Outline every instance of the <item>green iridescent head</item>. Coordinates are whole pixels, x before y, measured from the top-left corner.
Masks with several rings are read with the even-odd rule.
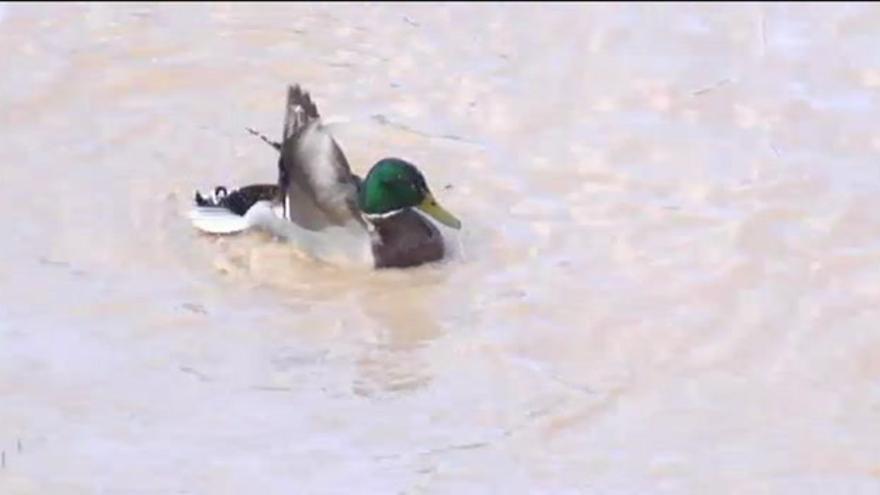
[[[461,228],[461,222],[454,216],[439,205],[433,196],[421,172],[413,165],[401,159],[393,158],[385,158],[376,163],[372,168],[364,180],[360,192],[359,201],[361,210],[368,215],[378,215],[390,213],[407,208],[416,208],[430,216],[446,226],[457,229]]]

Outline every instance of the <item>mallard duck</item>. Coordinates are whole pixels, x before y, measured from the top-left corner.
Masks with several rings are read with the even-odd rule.
[[[231,234],[255,228],[265,229],[294,244],[307,254],[322,260],[365,263],[375,268],[410,267],[442,259],[445,252],[444,240],[438,229],[423,213],[449,228],[460,229],[461,222],[438,204],[423,175],[415,165],[399,158],[385,158],[378,161],[363,179],[352,173],[345,155],[321,120],[316,106],[299,85],[289,86],[282,142],[277,143],[251,130],[280,152],[277,184],[255,184],[230,191],[219,185],[209,197],[195,192],[195,206],[189,214],[196,229],[213,234]]]

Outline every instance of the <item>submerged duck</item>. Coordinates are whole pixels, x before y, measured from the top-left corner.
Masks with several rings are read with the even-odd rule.
[[[326,261],[365,264],[374,268],[409,267],[443,259],[445,251],[444,241],[438,229],[422,213],[453,229],[461,228],[461,222],[437,203],[422,174],[415,165],[398,158],[385,158],[377,162],[363,179],[353,174],[341,149],[321,120],[316,106],[307,93],[297,85],[289,87],[282,141],[278,144],[251,130],[280,152],[277,184],[255,184],[230,191],[219,185],[208,198],[196,191],[195,204],[189,216],[194,226],[205,233],[232,234],[255,228],[266,230],[292,243],[312,257]]]

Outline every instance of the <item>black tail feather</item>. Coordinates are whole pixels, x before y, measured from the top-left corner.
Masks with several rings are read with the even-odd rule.
[[[273,141],[266,136],[262,133],[252,128],[248,127],[245,129],[251,134],[261,139],[262,141],[271,146],[276,150],[280,152],[282,147],[281,143]]]
[[[204,207],[214,207],[225,208],[238,215],[243,216],[256,202],[264,200],[272,201],[278,199],[279,195],[279,189],[278,185],[257,184],[255,185],[246,186],[228,193],[224,186],[219,186],[215,188],[213,197],[203,197],[200,192],[196,191],[194,200],[197,206]]]

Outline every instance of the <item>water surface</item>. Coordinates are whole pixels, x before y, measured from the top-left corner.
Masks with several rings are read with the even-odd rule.
[[[0,202],[6,239],[0,247],[0,490],[3,494],[574,493],[876,493],[880,490],[880,166],[880,57],[880,9],[875,5],[519,5],[302,5],[0,4]],[[441,201],[465,223],[449,262],[406,271],[362,272],[315,264],[262,235],[217,239],[196,234],[184,218],[194,188],[274,180],[275,152],[243,131],[248,126],[280,134],[286,83],[310,89],[323,115],[344,120],[336,134],[357,173],[381,157],[399,155],[419,164]]]

